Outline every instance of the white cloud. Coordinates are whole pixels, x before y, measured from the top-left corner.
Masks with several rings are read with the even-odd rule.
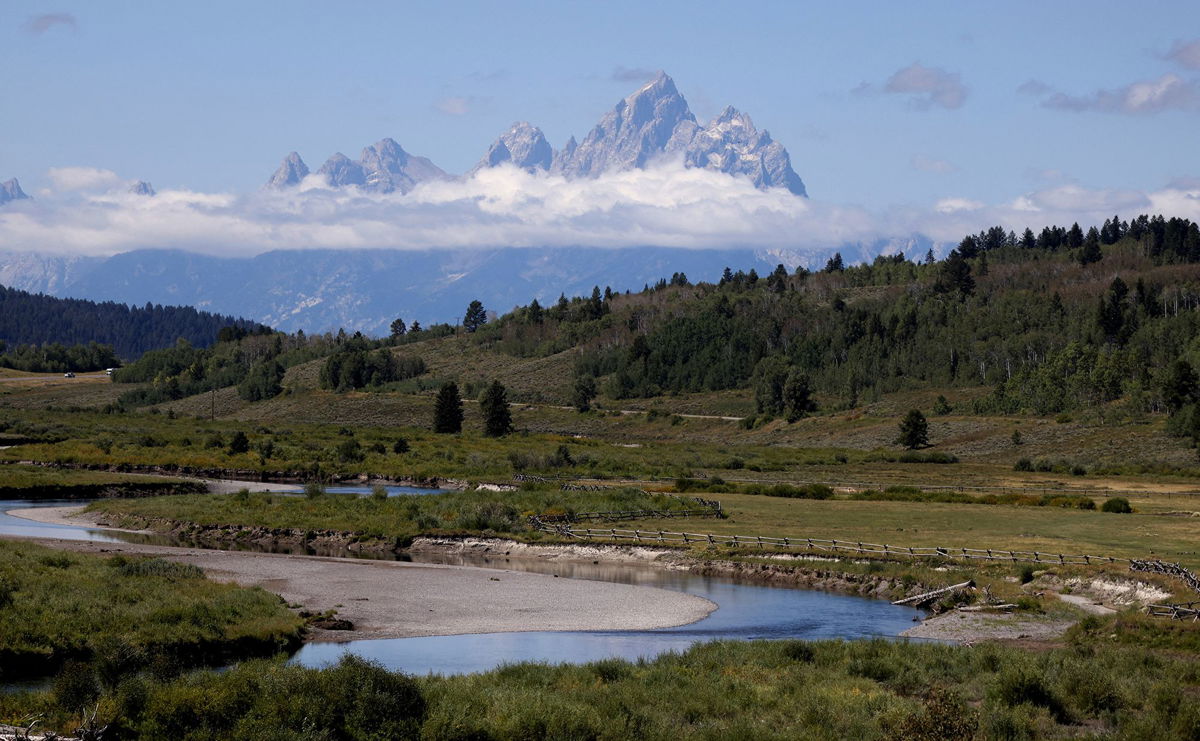
[[[1077,96],[1061,92],[1050,92],[1042,99],[1042,106],[1049,108],[1081,112],[1085,111],[1130,114],[1153,114],[1168,111],[1200,111],[1200,84],[1195,80],[1184,79],[1172,73],[1167,73],[1158,78],[1135,82],[1119,88],[1095,91],[1087,95]]]
[[[947,109],[956,109],[962,106],[965,101],[968,92],[959,75],[937,68],[923,66],[918,61],[897,71],[885,83],[884,92],[909,95],[914,105],[922,110],[935,105]]]
[[[121,185],[122,181],[116,173],[110,170],[86,167],[49,168],[47,174],[55,189],[62,191],[108,189]]]
[[[468,98],[462,97],[447,97],[436,101],[434,105],[435,109],[445,114],[457,116],[465,115],[471,111],[471,102]]]
[[[962,198],[944,198],[935,203],[934,209],[937,213],[944,214],[950,214],[965,211],[977,211],[983,208],[985,204],[981,202]]]
[[[250,255],[272,250],[315,248],[396,248],[403,249],[567,246],[792,249],[824,250],[924,235],[938,243],[957,243],[962,236],[996,224],[1019,231],[1028,226],[1036,230],[1047,224],[1100,223],[1114,214],[1161,213],[1200,220],[1200,188],[1182,179],[1156,192],[1086,188],[1070,184],[1033,191],[995,205],[964,197],[949,197],[932,204],[874,211],[796,197],[782,189],[758,190],[747,180],[667,162],[650,168],[573,181],[507,167],[484,170],[472,178],[426,183],[407,194],[376,194],[352,188],[332,189],[313,176],[296,189],[238,194],[164,190],[153,198],[139,197],[107,184],[127,182],[108,171],[61,167],[50,178],[59,187],[33,200],[11,202],[0,208],[0,243],[6,250],[105,255],[143,248],[178,248],[211,254]]]

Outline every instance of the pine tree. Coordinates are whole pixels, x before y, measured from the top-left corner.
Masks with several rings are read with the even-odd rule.
[[[817,406],[811,397],[811,384],[808,376],[793,368],[789,373],[783,387],[783,402],[788,422],[793,423],[812,412],[816,411]]]
[[[541,324],[544,318],[544,311],[536,298],[531,301],[528,307],[526,315],[530,323]]]
[[[962,253],[955,249],[950,252],[942,266],[942,273],[938,282],[938,288],[944,292],[956,291],[964,298],[972,294],[975,287],[975,281],[971,273],[971,269]]]
[[[480,399],[480,409],[484,419],[484,434],[491,437],[500,437],[509,433],[512,429],[512,419],[510,406],[507,401],[505,387],[495,379]]]
[[[406,334],[407,328],[405,321],[401,318],[397,318],[390,324],[390,336],[393,338],[398,338]]]
[[[1084,266],[1098,262],[1103,259],[1103,255],[1100,245],[1100,236],[1094,226],[1089,231],[1086,237],[1082,248],[1079,254],[1079,263]]]
[[[840,272],[844,271],[845,268],[843,259],[839,251],[833,257],[829,258],[823,271],[827,273]]]
[[[928,424],[923,414],[918,409],[911,409],[899,425],[900,435],[897,442],[911,451],[928,445]]]
[[[451,381],[441,387],[435,401],[433,428],[435,433],[460,433],[462,429],[463,415],[462,402],[457,385]]]
[[[1188,361],[1181,358],[1172,363],[1164,380],[1162,388],[1162,395],[1163,401],[1169,411],[1174,414],[1186,405],[1195,403],[1200,395],[1200,382],[1195,371]]]
[[[576,378],[573,391],[573,403],[578,412],[587,412],[591,407],[591,403],[597,394],[597,389],[594,377],[587,375],[582,375]]]
[[[250,447],[248,439],[244,432],[239,430],[232,436],[229,446],[229,452],[234,455],[248,452]]]
[[[1084,241],[1084,234],[1078,222],[1075,222],[1067,233],[1066,240],[1066,246],[1070,249],[1076,249],[1082,246]]]
[[[463,320],[463,327],[469,333],[473,333],[488,322],[486,312],[481,302],[476,299],[470,302]]]

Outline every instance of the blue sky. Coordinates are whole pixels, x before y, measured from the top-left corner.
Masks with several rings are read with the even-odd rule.
[[[541,127],[554,146],[585,134],[603,113],[655,69],[667,70],[702,121],[732,103],[785,145],[814,202],[885,212],[937,208],[936,203],[1003,204],[1033,193],[1071,186],[1080,200],[1200,185],[1200,18],[1194,3],[1048,2],[975,3],[473,2],[414,3],[320,2],[5,2],[0,7],[0,121],[0,180],[16,176],[31,194],[52,186],[49,168],[90,167],[151,181],[156,187],[243,194],[258,188],[289,150],[298,150],[314,170],[334,150],[355,156],[363,146],[388,135],[452,173],[467,170],[512,121],[527,120]]]

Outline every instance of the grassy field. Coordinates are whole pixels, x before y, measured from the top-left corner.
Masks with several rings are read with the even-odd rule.
[[[209,581],[198,568],[152,559],[107,558],[67,553],[26,543],[0,540],[0,680],[48,673],[70,659],[137,667],[163,661],[184,665],[217,662],[226,657],[250,654],[268,655],[298,644],[302,621],[268,592]]]
[[[682,500],[628,489],[614,489],[602,492],[521,491],[515,492],[474,491],[382,499],[331,495],[301,497],[266,494],[191,495],[132,500],[105,500],[88,505],[90,511],[104,512],[126,526],[150,520],[163,519],[206,525],[225,525],[312,530],[330,530],[401,540],[423,533],[461,532],[537,536],[528,523],[529,515],[622,510],[678,510],[694,506]]]
[[[194,482],[187,482],[182,479],[96,471],[10,464],[0,467],[0,498],[83,498],[105,496],[133,496],[156,494],[182,493],[200,486]]]
[[[1117,645],[1093,647],[1082,633],[1073,645],[1038,654],[994,645],[971,648],[878,641],[805,643],[800,641],[716,642],[646,661],[606,660],[578,666],[515,664],[474,676],[409,678],[351,657],[324,671],[253,661],[225,673],[197,673],[169,680],[128,679],[101,697],[98,716],[130,736],[203,741],[232,738],[512,739],[825,739],[829,738],[930,740],[1106,737],[1187,740],[1200,734],[1200,707],[1193,699],[1200,683],[1200,665],[1192,658]],[[62,728],[74,714],[55,691],[0,696],[0,719],[39,711]],[[1094,621],[1093,630],[1113,630],[1112,622]]]
[[[424,396],[307,392],[310,396],[286,396],[246,407],[243,420],[226,417],[211,420],[175,412],[110,414],[80,409],[0,409],[0,434],[38,442],[0,451],[0,460],[112,466],[157,466],[169,471],[182,468],[283,473],[301,476],[371,473],[383,476],[420,479],[442,477],[505,482],[518,472],[561,475],[577,478],[622,477],[645,479],[720,475],[727,480],[813,482],[880,488],[896,484],[934,487],[1008,486],[1050,490],[1063,488],[1177,492],[1195,490],[1200,468],[1153,461],[1140,463],[1133,453],[1107,468],[1087,468],[1076,458],[1042,454],[1041,437],[1058,433],[1063,425],[1039,420],[1017,452],[1045,471],[1015,472],[1011,461],[993,462],[986,456],[962,458],[954,464],[907,463],[899,447],[882,443],[874,447],[803,447],[770,439],[774,428],[788,425],[780,420],[748,432],[737,423],[713,419],[694,419],[660,414],[580,413],[556,408],[514,406],[514,418],[520,432],[498,439],[480,435],[477,404],[466,403],[467,431],[460,435],[431,434],[421,419],[431,415],[432,400]],[[1106,427],[1093,430],[1094,445],[1114,447],[1121,434],[1149,445],[1161,432]],[[250,450],[238,454],[228,448],[234,434],[240,431],[249,438]],[[873,421],[869,424],[879,437],[850,442],[873,445],[893,422]],[[796,425],[842,424],[830,417],[802,421]],[[399,454],[393,448],[402,437],[410,448]],[[936,445],[921,455],[948,453]],[[564,445],[571,460],[555,454]],[[1183,446],[1173,439],[1163,446]]]
[[[935,546],[1003,549],[1110,556],[1163,559],[1200,567],[1200,542],[1195,534],[1200,517],[1192,516],[1191,510],[1200,510],[1200,497],[1151,496],[1133,500],[1135,514],[1119,514],[1054,507],[1030,507],[966,504],[789,499],[735,494],[712,495],[723,503],[728,519],[689,523],[689,531],[725,534],[823,538],[904,546]],[[638,521],[644,529],[680,530],[679,521]],[[1175,516],[1167,513],[1183,511],[1187,516]]]

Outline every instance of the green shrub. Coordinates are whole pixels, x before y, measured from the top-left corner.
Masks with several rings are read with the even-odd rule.
[[[1127,514],[1134,512],[1128,500],[1123,497],[1114,497],[1106,500],[1101,507],[1102,512],[1113,513]]]
[[[1028,458],[1020,458],[1014,465],[1014,471],[1030,472],[1034,471],[1034,463]]]

